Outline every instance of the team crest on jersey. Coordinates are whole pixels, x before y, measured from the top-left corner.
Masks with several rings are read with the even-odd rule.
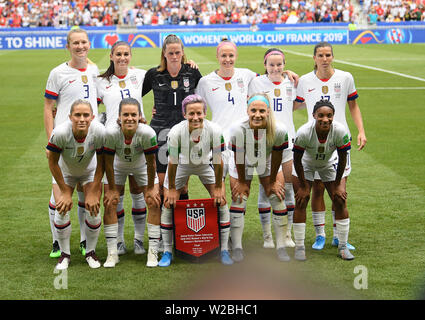
[[[335,93],[340,93],[341,91],[341,84],[339,83],[335,83],[334,85],[334,89]]]
[[[280,89],[276,88],[275,90],[274,88],[274,93],[275,97],[279,97],[281,94],[281,93]]]
[[[318,149],[318,153],[324,153],[325,148],[323,147],[325,146],[319,146]]]
[[[197,233],[198,232],[204,228],[206,224],[206,219],[205,208],[201,207],[202,208],[186,208],[186,215],[187,227]]]
[[[86,83],[84,84],[88,83],[88,80],[87,75],[82,75],[81,78],[83,83]]]
[[[84,146],[79,146],[77,149],[77,155],[82,155],[84,152]]]
[[[172,89],[177,89],[178,87],[178,81],[173,80],[172,82],[171,80],[171,85]]]
[[[187,88],[191,85],[190,84],[189,78],[184,77],[183,80],[183,84],[185,88]]]
[[[323,94],[327,94],[329,91],[328,86],[322,86],[322,92]]]
[[[131,153],[131,149],[129,148],[124,148],[124,154],[126,155],[130,155]]]
[[[232,86],[231,83],[225,83],[225,88],[227,91],[231,91],[232,90]]]
[[[126,86],[126,85],[125,81],[119,81],[119,85],[121,88],[125,88]]]

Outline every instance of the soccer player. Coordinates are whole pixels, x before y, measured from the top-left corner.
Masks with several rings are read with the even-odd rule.
[[[182,103],[182,109],[185,120],[174,126],[168,134],[168,144],[169,162],[164,183],[164,204],[161,217],[161,229],[164,245],[164,253],[158,265],[166,268],[171,264],[172,256],[172,208],[176,203],[188,180],[191,175],[197,175],[219,207],[221,255],[221,262],[226,265],[234,264],[228,252],[228,244],[230,220],[229,213],[222,185],[223,175],[223,164],[221,154],[226,149],[221,128],[216,124],[205,119],[207,107],[205,100],[200,96],[195,94],[186,97]],[[210,156],[211,152],[213,160],[211,165]]]
[[[47,139],[50,139],[53,128],[67,120],[72,103],[77,99],[84,99],[90,102],[93,109],[93,113],[96,119],[98,112],[96,98],[96,93],[95,80],[99,73],[97,66],[89,62],[87,57],[90,47],[90,42],[87,34],[85,30],[78,28],[69,31],[67,35],[67,42],[66,47],[70,53],[71,59],[54,68],[49,75],[45,91],[44,108],[44,122]],[[78,203],[78,214],[80,226],[80,250],[84,256],[86,252],[86,244],[84,232],[85,222],[84,194],[81,186],[77,185]],[[49,206],[49,212],[50,222],[53,238],[53,247],[50,254],[51,258],[60,256],[60,249],[57,240],[54,236],[54,232],[55,202],[53,194],[59,190],[57,185],[53,185]]]
[[[265,52],[263,60],[265,68],[265,74],[255,78],[250,82],[248,92],[251,94],[257,92],[264,92],[269,96],[273,106],[273,113],[277,121],[283,123],[288,131],[288,148],[283,151],[282,160],[282,170],[284,175],[285,187],[285,203],[288,213],[288,224],[287,233],[285,236],[285,247],[295,247],[291,234],[294,206],[295,207],[294,193],[292,183],[292,148],[295,135],[295,129],[293,121],[293,100],[295,99],[296,91],[294,85],[284,73],[284,69],[286,61],[284,53],[280,49],[272,48]],[[275,248],[272,236],[270,219],[271,215],[271,207],[261,183],[259,186],[258,203],[259,215],[263,230],[264,248]]]
[[[199,70],[186,63],[186,58],[182,41],[176,35],[170,34],[164,40],[162,48],[160,65],[147,71],[144,81],[142,94],[143,96],[152,90],[153,91],[155,111],[151,120],[150,125],[155,131],[157,135],[159,150],[156,161],[161,195],[163,194],[162,188],[168,163],[167,154],[167,146],[166,144],[168,131],[176,124],[184,120],[181,110],[181,106],[183,99],[189,95],[193,94],[201,76]],[[180,199],[188,199],[186,187],[184,193]]]
[[[242,238],[244,227],[244,217],[254,171],[258,174],[260,182],[263,186],[273,210],[272,222],[275,230],[277,254],[279,261],[286,261],[290,260],[285,248],[284,242],[287,226],[287,211],[284,201],[284,180],[282,175],[278,179],[278,172],[282,162],[282,152],[288,145],[288,136],[287,131],[283,124],[278,125],[275,121],[268,96],[263,93],[255,93],[249,97],[247,111],[248,119],[232,127],[229,145],[235,154],[233,160],[229,165],[230,184],[232,191],[232,202],[230,210],[232,249],[232,257],[234,261],[241,262],[244,258],[242,243]]]
[[[104,172],[102,150],[104,142],[104,126],[97,121],[93,121],[94,116],[91,104],[85,100],[78,99],[71,105],[69,119],[72,121],[67,121],[55,127],[47,146],[49,167],[53,177],[53,188],[56,206],[54,220],[55,232],[61,251],[61,255],[56,266],[57,270],[63,270],[68,268],[70,261],[70,244],[71,230],[70,211],[72,207],[72,195],[77,183],[82,186],[85,202],[85,215],[84,224],[87,247],[86,260],[91,268],[100,268],[100,262],[96,256],[95,251],[101,224],[101,217],[99,213],[101,190],[101,180]]]
[[[348,174],[346,164],[351,145],[349,132],[345,126],[334,120],[335,109],[332,103],[327,100],[320,100],[314,105],[313,112],[314,119],[305,124],[298,129],[294,147],[294,162],[293,181],[296,201],[293,224],[295,244],[295,259],[302,261],[306,260],[304,243],[305,235],[306,209],[308,203],[313,182],[317,173],[331,197],[335,213],[336,232],[339,240],[338,249],[338,255],[345,260],[350,260],[354,259],[347,245],[350,221],[346,203],[347,195],[344,177]]]
[[[118,41],[111,47],[110,60],[110,64],[107,70],[97,78],[96,84],[98,95],[98,103],[104,103],[106,110],[106,127],[117,126],[118,112],[119,104],[123,98],[133,98],[137,100],[141,106],[141,110],[142,122],[146,122],[143,110],[142,95],[141,96],[143,83],[146,72],[145,70],[134,68],[129,68],[132,56],[131,47],[126,41]],[[146,222],[146,205],[143,194],[132,175],[129,175],[129,188],[132,201],[132,217],[134,224],[134,250],[135,254],[145,254],[144,244],[143,244]],[[117,206],[118,226],[118,255],[126,254],[127,251],[124,239],[124,227],[125,217],[123,201],[124,197],[124,187]],[[105,190],[109,186],[105,184]]]
[[[313,71],[301,77],[297,89],[297,96],[294,102],[294,110],[299,108],[306,107],[309,119],[312,120],[313,108],[316,102],[322,99],[330,101],[333,105],[335,109],[335,120],[344,125],[351,137],[345,114],[347,103],[352,118],[358,130],[357,140],[358,150],[362,150],[367,143],[361,112],[357,101],[358,95],[355,86],[353,76],[349,73],[333,68],[332,63],[334,58],[332,45],[326,42],[322,42],[315,45],[313,58],[315,63],[315,66]],[[313,182],[312,201],[311,205],[312,209],[313,223],[315,227],[316,239],[312,247],[314,250],[322,250],[325,244],[325,217],[324,186],[317,174]],[[333,226],[333,236],[332,245],[337,247],[339,242],[336,230],[335,214],[335,210],[332,208]],[[351,166],[350,151],[347,156],[345,184],[351,171]],[[347,246],[350,250],[356,249],[348,243]]]
[[[104,229],[107,245],[108,255],[103,267],[114,267],[119,261],[117,249],[118,224],[116,210],[120,195],[123,191],[128,174],[132,174],[137,184],[141,189],[145,197],[148,208],[147,228],[149,239],[149,245],[146,266],[151,267],[156,267],[158,263],[158,246],[160,235],[160,201],[158,184],[156,179],[155,156],[158,150],[155,132],[152,128],[145,124],[140,123],[142,114],[139,102],[133,98],[124,98],[119,105],[119,111],[118,126],[111,126],[106,129],[104,152],[105,156],[105,171],[108,183],[108,188],[105,192],[104,201],[105,208],[104,221]]]

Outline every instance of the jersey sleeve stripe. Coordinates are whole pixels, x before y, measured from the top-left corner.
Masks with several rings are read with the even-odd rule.
[[[52,99],[57,100],[58,98],[58,94],[54,92],[47,90],[45,90],[45,94],[44,96],[49,99]]]
[[[297,96],[295,100],[296,102],[303,103],[305,101],[304,98],[303,98],[299,96]]]
[[[62,151],[62,149],[55,145],[49,142],[47,146],[46,147],[49,151],[58,152],[56,153],[61,153]]]
[[[357,91],[353,92],[352,94],[348,95],[347,100],[348,101],[357,99],[358,97]]]
[[[284,149],[288,148],[288,141],[285,141],[282,145],[278,146],[273,146],[273,150],[278,151],[284,150]]]
[[[342,146],[337,148],[338,150],[345,151],[343,150],[347,151],[351,149],[351,142],[348,142],[348,143]]]
[[[226,149],[225,143],[223,143],[219,146],[217,146],[213,148],[212,152],[215,153],[219,153],[225,151]]]
[[[96,154],[99,154],[97,155],[103,154],[103,146],[102,148],[96,149]]]
[[[296,152],[302,153],[306,150],[305,149],[299,146],[295,145],[293,147],[293,151]]]
[[[103,150],[103,152],[109,155],[115,155],[115,150],[107,148],[108,147],[104,147]]]
[[[144,150],[144,154],[150,154],[157,153],[158,151],[158,145],[156,145],[148,149]]]

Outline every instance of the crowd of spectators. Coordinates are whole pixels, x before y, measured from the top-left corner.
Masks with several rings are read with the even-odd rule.
[[[393,21],[424,20],[425,16],[424,12],[425,0],[360,0],[360,3],[355,0],[190,0],[179,0],[175,1],[165,0],[138,0],[134,1],[112,0],[0,0],[0,27],[37,27],[52,26],[56,27],[85,26],[107,26],[123,24],[132,26],[153,25],[239,24],[282,23],[350,22],[357,23],[359,19],[359,14],[363,13],[372,24],[378,21]],[[360,10],[355,10],[355,4],[359,4]]]

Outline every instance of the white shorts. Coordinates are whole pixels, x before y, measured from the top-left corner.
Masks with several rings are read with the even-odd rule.
[[[350,150],[348,150],[347,153],[347,157],[345,170],[343,176],[344,177],[346,177],[350,175],[351,171],[351,165]],[[321,180],[320,175],[319,177],[318,173],[315,173],[314,178],[314,180]],[[338,162],[338,156],[335,163],[337,164]]]
[[[78,176],[74,176],[63,174],[63,179],[64,177],[65,184],[73,188],[79,183],[83,186],[88,183],[93,182],[94,180],[95,171],[93,171],[86,174],[87,175]],[[57,184],[57,183],[53,176],[52,177],[52,184]]]
[[[269,158],[266,162],[266,166],[262,168],[251,166],[249,166],[245,165],[245,179],[248,180],[252,180],[254,175],[254,172],[261,178],[270,176],[271,170],[271,158]],[[236,166],[234,159],[234,157],[232,157],[229,164],[229,175],[234,178],[236,179],[238,178],[238,174]],[[278,172],[281,172],[282,168],[280,165],[279,168]]]
[[[229,166],[231,161],[234,157],[234,154],[232,150],[228,149],[226,149],[223,153],[222,151],[223,169],[223,181],[229,173]]]
[[[114,172],[115,184],[118,185],[125,185],[127,177],[131,174],[133,176],[136,182],[139,187],[146,186],[147,186],[148,182],[147,167],[146,165],[142,167],[137,169],[126,169],[114,168]],[[157,173],[155,173],[155,177],[154,184],[158,184],[159,183],[159,179],[158,178]],[[106,174],[104,174],[103,181],[104,184],[108,184],[107,178]]]
[[[207,164],[193,165],[183,164],[179,164],[177,167],[175,182],[176,191],[182,189],[186,184],[188,180],[191,175],[197,175],[201,181],[204,185],[215,184],[215,175],[214,170],[212,165]],[[163,186],[169,190],[168,170],[168,166],[166,172]]]
[[[315,168],[310,166],[303,163],[304,173],[304,175],[305,179],[309,181],[320,180],[323,182],[328,182],[335,181],[336,177],[336,174],[337,162],[332,162],[334,163],[329,163],[329,165],[325,167]],[[294,165],[293,164],[292,170],[292,174],[293,176],[297,176]],[[342,177],[344,177],[343,178],[347,176],[346,171],[345,171]]]

